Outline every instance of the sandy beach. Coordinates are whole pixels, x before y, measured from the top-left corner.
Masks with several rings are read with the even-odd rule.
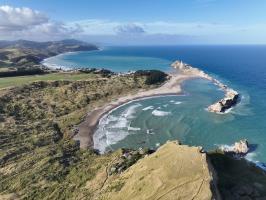
[[[98,125],[99,121],[103,115],[120,106],[131,101],[149,97],[165,95],[176,95],[181,94],[182,90],[181,86],[184,81],[189,79],[198,78],[204,78],[197,72],[192,71],[190,72],[184,72],[181,70],[175,69],[172,73],[168,74],[169,76],[168,80],[164,84],[157,88],[145,91],[141,91],[136,94],[118,98],[117,100],[106,104],[106,105],[98,108],[88,113],[83,122],[79,126],[79,132],[75,135],[73,139],[80,141],[80,147],[84,149],[93,147],[93,136],[94,132]]]
[[[199,69],[186,64],[179,61],[175,61],[171,66],[174,68],[173,72],[168,74],[168,80],[164,84],[157,88],[144,91],[140,91],[136,94],[118,98],[118,99],[94,110],[88,113],[83,122],[79,126],[79,132],[74,136],[74,140],[78,140],[80,143],[80,147],[84,149],[89,148],[93,148],[93,136],[95,129],[96,129],[100,119],[107,113],[116,108],[124,104],[134,100],[137,100],[149,97],[171,95],[177,95],[182,93],[182,89],[181,86],[184,81],[190,79],[196,78],[200,78],[208,80],[219,87],[220,89],[224,91],[225,95],[224,99],[230,99],[231,93],[238,94],[237,92],[223,84],[219,80],[215,79],[203,71]],[[209,106],[209,107],[220,107],[220,100]],[[222,112],[214,110],[208,109],[208,111],[217,113],[222,115]]]

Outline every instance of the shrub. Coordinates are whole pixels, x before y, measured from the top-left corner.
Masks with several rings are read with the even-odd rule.
[[[157,84],[164,82],[166,80],[167,74],[161,71],[157,70],[139,70],[135,72],[135,76],[147,76],[145,83],[146,84],[148,85]]]

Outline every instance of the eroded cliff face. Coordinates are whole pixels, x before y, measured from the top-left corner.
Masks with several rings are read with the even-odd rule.
[[[159,199],[163,200],[176,199],[184,200],[191,199],[205,200],[216,199],[220,199],[216,185],[215,173],[209,161],[207,161],[206,154],[201,152],[201,147],[191,147],[184,145],[179,145],[178,142],[168,142],[162,146],[153,154],[147,155],[125,171],[118,174],[109,176],[98,193],[95,199],[109,199],[120,200],[124,199],[137,200],[150,200]]]

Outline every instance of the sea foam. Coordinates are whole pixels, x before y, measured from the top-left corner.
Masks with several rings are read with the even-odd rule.
[[[154,110],[152,113],[152,115],[162,117],[162,116],[166,116],[171,114],[171,112],[169,112],[158,110]]]
[[[138,127],[134,127],[130,126],[130,120],[134,119],[136,117],[135,114],[137,110],[137,108],[141,106],[142,105],[138,103],[130,106],[118,116],[115,116],[110,113],[101,118],[99,122],[98,128],[93,136],[94,146],[94,148],[100,151],[100,153],[104,153],[107,147],[116,143],[122,140],[135,131],[137,131],[142,130]]]
[[[142,109],[143,111],[152,110],[154,109],[154,106],[149,106],[147,107],[146,107]]]

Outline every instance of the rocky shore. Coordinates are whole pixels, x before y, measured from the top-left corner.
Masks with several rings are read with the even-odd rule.
[[[236,105],[239,99],[239,93],[234,90],[230,88],[229,88],[218,80],[205,73],[205,72],[197,68],[191,66],[181,61],[176,61],[171,65],[180,72],[186,74],[190,74],[195,76],[198,77],[206,79],[212,82],[216,85],[221,89],[223,90],[225,94],[224,98],[213,104],[208,107],[208,111],[216,113],[224,113],[229,109]]]
[[[234,145],[226,147],[221,147],[220,149],[225,153],[233,154],[239,157],[245,156],[249,151],[250,150],[250,146],[247,140],[245,139],[243,139],[239,141],[234,143]]]

